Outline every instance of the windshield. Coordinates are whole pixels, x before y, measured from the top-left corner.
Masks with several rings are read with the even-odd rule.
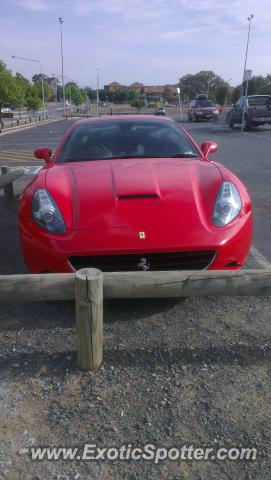
[[[187,158],[199,156],[198,151],[189,138],[174,122],[161,122],[145,120],[111,120],[109,121],[100,121],[76,125],[63,145],[57,159],[57,163],[94,160],[102,160],[118,158],[173,157]]]
[[[200,100],[196,101],[196,107],[202,107],[200,108],[207,107],[213,107],[215,106],[213,102],[210,100]]]

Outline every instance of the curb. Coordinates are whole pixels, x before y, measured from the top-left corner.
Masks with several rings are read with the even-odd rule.
[[[5,135],[6,135],[26,129],[31,128],[32,128],[54,122],[62,120],[64,120],[66,119],[62,117],[58,117],[53,119],[44,121],[42,120],[40,121],[35,123],[31,123],[23,125],[19,125],[19,126],[5,128],[0,131],[0,138]]]

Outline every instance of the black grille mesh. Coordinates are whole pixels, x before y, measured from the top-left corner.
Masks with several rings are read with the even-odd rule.
[[[69,257],[69,261],[72,267],[76,270],[89,267],[97,268],[105,272],[120,271],[138,271],[138,265],[142,258],[145,258],[150,267],[150,271],[171,270],[201,270],[207,268],[211,263],[215,256],[215,250],[209,250],[207,251],[189,251],[175,252],[128,254],[106,255],[80,256],[75,256]]]

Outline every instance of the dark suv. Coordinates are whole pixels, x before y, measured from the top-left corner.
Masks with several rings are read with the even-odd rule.
[[[215,120],[215,122],[218,118],[218,107],[210,100],[206,98],[200,98],[198,99],[192,100],[189,105],[188,112],[188,120],[190,121],[194,120],[198,122],[200,120],[206,119],[207,120]]]
[[[251,128],[266,124],[271,124],[271,96],[267,95],[255,95],[251,96],[243,96],[233,105],[231,110],[227,113],[226,122],[231,128],[236,124],[242,124],[243,114],[244,112],[244,122],[246,130]]]

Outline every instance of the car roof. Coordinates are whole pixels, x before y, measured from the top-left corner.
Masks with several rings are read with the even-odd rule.
[[[269,94],[265,94],[257,95],[259,94],[255,95],[257,94],[253,95],[248,95],[247,98],[254,97],[268,97],[266,96],[270,97],[270,95]]]

